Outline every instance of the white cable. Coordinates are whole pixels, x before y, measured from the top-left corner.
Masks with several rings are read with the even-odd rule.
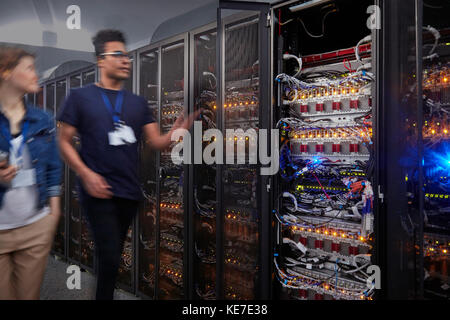
[[[284,60],[295,59],[297,62],[299,66],[299,68],[298,70],[292,77],[296,78],[301,72],[302,68],[302,58],[296,56],[291,54],[283,54],[283,58]]]
[[[300,242],[298,242],[298,243],[288,238],[283,238],[283,243],[291,244],[292,245],[299,249],[303,254],[306,254],[307,248]]]
[[[291,198],[293,202],[294,206],[294,210],[297,211],[298,209],[297,201],[295,197],[295,196],[288,192],[284,192],[282,196],[285,198]]]
[[[371,40],[371,35],[369,35],[359,41],[355,48],[355,55],[358,62],[362,63],[359,53],[359,46],[363,43],[372,41]]]
[[[430,51],[428,56],[432,55],[437,46],[438,42],[438,41],[440,38],[440,34],[438,30],[433,27],[429,25],[427,26],[425,26],[422,28],[428,31],[434,36],[435,40],[435,42],[432,49]]]

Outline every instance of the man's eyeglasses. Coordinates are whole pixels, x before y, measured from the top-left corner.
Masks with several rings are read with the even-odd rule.
[[[125,59],[129,59],[129,58],[128,54],[121,51],[116,51],[112,52],[109,52],[100,54],[99,56],[103,56],[101,57],[108,56],[113,56],[113,57]]]

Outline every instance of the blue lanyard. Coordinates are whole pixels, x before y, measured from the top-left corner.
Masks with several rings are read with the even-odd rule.
[[[111,103],[106,94],[102,91],[101,92],[104,103],[107,108],[111,113],[113,117],[113,121],[115,125],[116,124],[120,121],[120,118],[122,111],[123,98],[124,94],[122,90],[120,91],[119,91],[117,96],[115,105],[115,109],[113,110]]]
[[[27,120],[26,119],[23,123],[22,128],[22,141],[17,151],[16,159],[20,159],[22,155],[23,149],[26,142],[27,135],[29,124]],[[8,142],[10,149],[11,151],[12,149],[12,142],[11,144],[12,137],[10,133],[10,132],[5,125],[1,125],[2,130],[4,136]]]

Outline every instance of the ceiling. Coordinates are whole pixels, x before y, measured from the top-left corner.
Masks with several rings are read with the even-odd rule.
[[[99,29],[110,28],[120,29],[125,32],[129,45],[145,41],[149,43],[152,35],[157,26],[166,20],[209,3],[215,0],[173,0],[167,1],[153,0],[25,0],[0,0],[0,42],[14,43],[37,46],[47,46],[62,49],[93,52],[91,38]],[[80,9],[81,30],[69,30],[65,24],[71,14],[65,12],[70,5],[77,5]]]
[[[218,0],[122,0],[0,0],[0,43],[15,44],[30,48],[34,52],[39,54],[45,52],[46,56],[37,61],[37,70],[42,72],[61,63],[83,57],[92,62],[94,49],[91,40],[96,31],[107,28],[121,29],[125,34],[128,41],[128,49],[134,49],[149,44],[156,29],[165,21],[212,3],[218,3]],[[66,24],[72,13],[66,12],[70,5],[77,5],[80,9],[80,29],[70,30]],[[269,0],[259,2],[274,2]]]

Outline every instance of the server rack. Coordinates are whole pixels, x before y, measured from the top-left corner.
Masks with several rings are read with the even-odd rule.
[[[450,224],[448,216],[448,211],[450,200],[448,180],[448,174],[450,167],[450,143],[448,114],[450,109],[450,71],[450,27],[447,15],[450,9],[450,3],[442,1],[416,1],[418,14],[416,19],[417,49],[420,58],[417,68],[418,85],[417,89],[418,111],[417,135],[418,139],[419,159],[423,159],[422,165],[416,184],[425,186],[413,191],[413,202],[420,212],[415,227],[416,263],[416,296],[427,299],[450,299],[450,293],[449,289],[450,279],[448,270],[450,243]]]
[[[75,174],[64,164],[63,175],[61,205],[61,209],[62,215],[58,227],[52,252],[61,258],[77,264],[88,270],[93,271],[93,242],[90,238],[88,231],[86,220],[81,214],[78,202],[78,196],[77,189],[75,185]],[[36,105],[56,116],[65,98],[71,89],[80,87],[95,82],[96,76],[95,68],[91,67],[88,67],[70,72],[63,76],[59,76],[54,79],[44,79],[42,82],[42,91],[34,95],[34,100]],[[74,138],[74,145],[80,144],[78,140]]]
[[[117,279],[117,287],[126,291],[133,293],[135,293],[136,273],[135,275],[136,255],[135,253],[136,249],[136,231],[136,218],[133,218],[132,224],[130,226],[124,242],[124,246],[119,267]],[[129,53],[131,65],[130,76],[124,83],[124,89],[130,92],[136,92],[136,50]]]
[[[218,164],[216,185],[217,189],[217,208],[216,237],[218,266],[216,276],[216,290],[218,299],[267,299],[269,295],[269,257],[270,253],[269,234],[269,208],[268,201],[269,191],[265,176],[260,175],[261,167],[252,157],[256,157],[256,149],[251,148],[257,144],[259,130],[269,128],[268,110],[270,105],[269,96],[269,26],[268,21],[269,5],[258,3],[230,2],[220,2],[218,13],[217,63],[218,85],[217,91],[218,113],[218,125],[224,135],[224,164]],[[246,156],[239,155],[240,141],[246,142],[240,145]]]
[[[142,187],[145,199],[140,211],[138,225],[138,280],[137,293],[145,298],[162,299],[182,299],[188,296],[187,276],[188,262],[188,251],[186,247],[188,232],[188,190],[189,174],[187,165],[172,165],[170,151],[166,150],[160,152],[150,151],[148,146],[141,145],[141,167]],[[189,46],[187,33],[137,50],[139,87],[138,92],[147,99],[155,120],[159,122],[162,134],[168,132],[175,121],[180,115],[187,113],[188,99],[188,70]]]
[[[195,164],[190,166],[191,187],[189,196],[191,205],[189,209],[189,256],[193,258],[189,262],[189,280],[190,294],[189,299],[200,299],[211,300],[216,298],[217,247],[215,234],[216,228],[216,208],[217,204],[216,193],[217,164]],[[204,109],[202,120],[202,130],[217,128],[217,92],[216,43],[217,33],[216,24],[211,24],[190,33],[190,86],[190,112],[194,112],[200,108]]]

